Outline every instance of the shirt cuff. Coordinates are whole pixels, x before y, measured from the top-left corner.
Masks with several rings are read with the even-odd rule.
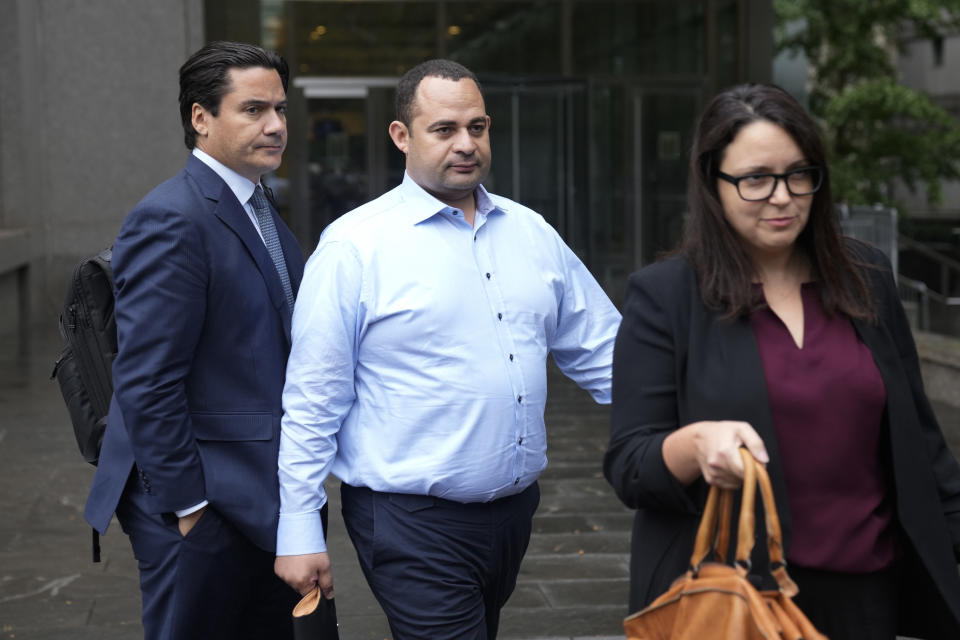
[[[310,512],[290,514],[280,514],[277,535],[277,545],[276,556],[282,556],[297,555],[326,552],[327,548],[322,525],[320,510]]]
[[[205,507],[209,504],[207,500],[205,500],[195,506],[184,509],[178,510],[174,512],[177,517],[181,518],[191,514]]]

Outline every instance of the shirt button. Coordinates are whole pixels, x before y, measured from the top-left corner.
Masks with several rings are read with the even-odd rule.
[[[522,403],[522,395],[518,395],[517,401],[519,402],[517,403]]]
[[[502,320],[502,313],[499,313],[497,314],[498,320]]]
[[[523,441],[523,439],[521,436],[518,441],[518,445],[522,445]]]
[[[491,275],[488,271],[485,275],[488,280],[491,278]]]
[[[509,358],[511,362],[512,361],[514,360],[514,356],[513,354],[509,354]]]
[[[516,478],[514,484],[517,485],[519,484],[520,479],[518,478]]]

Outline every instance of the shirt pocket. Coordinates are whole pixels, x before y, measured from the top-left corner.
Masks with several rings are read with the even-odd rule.
[[[516,311],[511,314],[512,318],[511,326],[514,331],[518,347],[522,350],[531,350],[535,352],[544,352],[548,349],[546,327],[547,317],[540,313],[529,311]]]
[[[274,418],[273,414],[269,412],[247,413],[192,413],[193,431],[197,440],[204,441],[259,441],[272,439]]]

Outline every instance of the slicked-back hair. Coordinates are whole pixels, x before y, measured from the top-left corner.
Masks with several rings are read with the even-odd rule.
[[[730,317],[748,314],[762,305],[753,291],[754,266],[743,241],[725,217],[718,190],[718,173],[726,148],[746,125],[758,121],[767,121],[784,129],[800,149],[809,165],[823,167],[823,178],[819,190],[813,195],[808,222],[795,243],[810,259],[813,279],[818,280],[824,308],[829,315],[839,311],[851,317],[871,320],[875,318],[875,307],[863,278],[853,263],[862,264],[846,250],[832,199],[829,174],[824,147],[816,125],[798,102],[780,87],[761,84],[742,84],[721,92],[709,101],[696,124],[689,166],[688,197],[689,213],[679,251],[688,257],[697,275],[703,304]]]
[[[259,67],[276,70],[280,77],[285,93],[288,86],[289,72],[287,63],[280,55],[257,46],[238,42],[217,41],[208,44],[196,52],[179,69],[179,108],[187,148],[192,150],[196,145],[197,134],[192,124],[192,108],[197,103],[216,117],[223,97],[230,89],[229,70]]]
[[[422,80],[427,77],[436,77],[456,81],[466,78],[474,81],[483,98],[483,92],[479,81],[474,73],[459,63],[445,59],[433,59],[421,63],[410,69],[401,78],[396,89],[396,118],[409,129],[415,116],[415,99],[416,91]]]

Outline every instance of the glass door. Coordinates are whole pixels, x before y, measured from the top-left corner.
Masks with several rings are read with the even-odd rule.
[[[547,83],[525,80],[521,82],[499,83],[486,80],[484,84],[487,111],[491,118],[492,171],[485,185],[489,190],[517,201],[541,214],[576,252],[585,253],[586,194],[585,109],[586,87],[579,83]]]
[[[344,213],[394,187],[403,179],[404,157],[391,142],[387,130],[394,113],[395,78],[298,78],[294,83],[301,93],[302,125],[291,133],[290,147],[300,147],[292,155],[303,159],[291,180],[302,183],[299,189],[293,185],[292,208],[293,225],[305,249],[311,251],[324,227]],[[500,82],[482,79],[491,121],[492,170],[485,185],[490,191],[514,199],[542,214],[575,250],[586,256],[587,202],[585,104],[586,89],[582,83]]]
[[[291,182],[291,208],[292,226],[305,251],[311,252],[324,228],[335,219],[400,183],[403,171],[403,156],[393,145],[387,132],[389,123],[393,118],[393,101],[396,79],[371,77],[335,78],[300,77],[293,82],[297,93],[291,95],[291,107],[295,101],[298,115],[288,119],[296,129],[290,131],[288,155],[293,156]]]
[[[644,87],[635,89],[633,98],[634,142],[633,184],[634,194],[634,236],[635,268],[655,261],[659,254],[675,247],[681,235],[686,209],[686,191],[688,159],[692,141],[692,133],[701,100],[699,87]]]

